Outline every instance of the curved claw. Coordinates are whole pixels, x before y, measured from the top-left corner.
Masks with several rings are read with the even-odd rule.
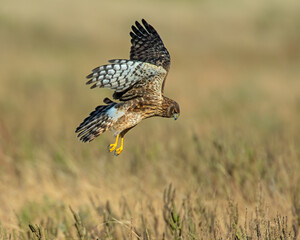
[[[116,140],[114,144],[110,144],[108,147],[108,151],[111,152],[115,150],[117,146],[119,135],[117,135]]]
[[[117,144],[111,144],[109,145],[108,146],[108,151],[111,152],[115,150],[117,146]]]
[[[117,155],[118,157],[119,153],[120,155],[123,150],[123,148],[119,148],[117,149],[116,149],[114,154],[115,154],[116,157]]]
[[[116,149],[114,154],[115,154],[116,157],[117,155],[118,157],[119,153],[120,155],[123,150],[123,136],[121,139],[121,144],[120,148]]]

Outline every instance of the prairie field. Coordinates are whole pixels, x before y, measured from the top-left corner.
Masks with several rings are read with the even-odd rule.
[[[140,1],[134,0],[96,1],[57,1],[13,1],[3,0],[0,11],[0,239],[230,239],[300,239],[300,1],[236,0]],[[107,146],[115,140],[111,132],[105,133],[90,143],[81,143],[76,136],[75,129],[89,113],[102,103],[102,98],[111,97],[113,91],[106,89],[88,89],[85,77],[95,67],[106,64],[109,59],[129,58],[131,24],[144,18],[155,27],[171,54],[171,67],[165,87],[165,95],[180,103],[181,114],[178,120],[159,118],[146,119],[125,136],[123,153],[117,157],[107,151]]]

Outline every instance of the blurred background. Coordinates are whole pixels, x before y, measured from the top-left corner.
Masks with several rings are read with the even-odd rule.
[[[300,2],[292,0],[282,1],[216,1],[197,0],[183,1],[139,1],[135,0],[91,1],[5,1],[1,4],[0,15],[0,224],[7,230],[21,232],[27,230],[28,223],[39,223],[44,219],[51,217],[61,224],[63,212],[69,214],[68,206],[78,209],[88,209],[90,199],[96,197],[101,204],[109,201],[118,213],[121,199],[125,198],[133,219],[141,213],[142,206],[151,202],[157,214],[161,214],[163,191],[171,182],[176,189],[178,201],[192,195],[207,208],[212,207],[222,223],[229,198],[237,204],[242,219],[246,212],[254,212],[258,199],[264,199],[270,216],[274,216],[279,213],[289,217],[289,221],[300,224],[300,8]],[[97,106],[101,104],[104,97],[111,97],[112,91],[98,88],[91,90],[85,84],[85,77],[93,68],[107,63],[108,59],[129,58],[131,24],[145,18],[159,33],[171,55],[171,67],[164,94],[180,103],[181,113],[179,120],[155,118],[144,121],[126,135],[124,152],[118,158],[107,152],[107,145],[114,142],[114,138],[110,132],[103,134],[91,143],[85,144],[78,141],[74,132],[83,119]]]

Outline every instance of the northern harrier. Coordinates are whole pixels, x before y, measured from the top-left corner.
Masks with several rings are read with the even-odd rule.
[[[119,155],[123,149],[123,138],[126,133],[144,119],[157,116],[177,119],[180,113],[178,102],[163,96],[165,82],[170,66],[170,56],[161,39],[156,30],[143,19],[142,21],[143,27],[137,20],[130,33],[131,41],[130,60],[120,59],[110,60],[108,64],[95,68],[87,77],[88,81],[87,84],[92,84],[91,88],[99,87],[114,89],[113,99],[121,101],[117,103],[107,98],[103,100],[105,104],[97,107],[80,125],[76,130],[81,141],[85,142],[89,142],[107,130],[113,131],[116,138],[115,143],[108,146],[110,152],[115,151],[115,155]],[[118,140],[121,136],[121,146],[117,149]]]

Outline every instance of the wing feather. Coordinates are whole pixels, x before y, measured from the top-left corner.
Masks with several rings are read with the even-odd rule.
[[[115,60],[111,60],[109,61],[111,64],[101,66],[96,68],[91,71],[93,72],[86,77],[89,79],[86,84],[94,84],[90,87],[92,88],[98,87],[103,88],[108,88],[112,89],[116,91],[123,91],[129,88],[133,85],[140,80],[140,76],[143,72],[144,63],[143,62],[120,59]]]
[[[163,66],[168,72],[170,65],[170,56],[168,51],[165,47],[159,35],[155,29],[143,19],[142,20],[143,27],[137,20],[135,23],[136,26],[132,26],[132,32],[130,32],[132,47],[131,45],[130,58],[132,60],[136,60],[153,64],[159,66]]]
[[[109,60],[110,64],[101,66],[96,68],[92,70],[92,73],[87,76],[88,80],[86,84],[92,84],[91,88],[99,87],[102,88],[108,88],[113,89],[117,93],[123,92],[131,88],[135,85],[141,86],[152,80],[154,77],[164,75],[167,73],[165,69],[152,64],[147,63],[138,61],[120,59]]]
[[[170,56],[168,51],[165,47],[159,35],[155,29],[143,19],[142,20],[143,27],[139,22],[135,21],[135,26],[132,26],[132,32],[130,32],[132,44],[130,54],[130,60],[122,59],[114,59],[109,61],[109,64],[97,67],[87,76],[88,80],[86,84],[91,84],[91,88],[99,87],[102,88],[109,88],[115,91],[113,95],[113,99],[117,99],[124,101],[137,97],[150,94],[147,91],[159,96],[163,93],[165,81],[170,65]]]

